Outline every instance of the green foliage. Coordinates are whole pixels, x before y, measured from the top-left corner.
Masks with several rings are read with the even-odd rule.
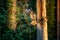
[[[23,12],[25,11],[23,11],[26,5],[24,3],[23,5],[25,6],[21,7],[17,6],[17,12],[16,16],[17,20],[17,26],[16,31],[10,30],[9,30],[7,26],[8,24],[7,25],[8,20],[7,22],[7,15],[8,17],[7,13],[8,14],[7,12],[8,8],[7,10],[8,6],[7,8],[8,5],[9,4],[3,1],[5,0],[1,1],[1,5],[2,4],[0,8],[0,40],[35,40],[35,38],[36,26],[31,25],[30,22],[32,21],[30,17],[28,17],[30,16],[25,13]],[[5,8],[4,4],[7,5]]]
[[[34,26],[30,24],[32,20],[31,20],[30,16],[26,13],[24,11],[26,8],[26,3],[20,6],[17,6],[17,11],[18,9],[17,14],[17,23],[18,21],[17,26],[17,32],[19,32],[20,37],[16,36],[18,39],[21,38],[23,38],[20,40],[32,40],[35,34],[36,30],[36,26]],[[27,3],[27,5],[28,5],[28,4]],[[21,7],[22,6],[24,7]],[[22,10],[23,10],[23,11],[22,12]],[[34,34],[33,35],[33,33],[34,33]]]
[[[36,11],[36,0],[30,0],[30,5],[32,8],[35,13]]]
[[[28,6],[28,4],[26,5],[26,4],[23,4],[23,5],[17,4],[17,14],[16,14],[17,15],[16,18],[17,18],[17,28],[16,28],[16,31],[10,30],[7,27],[8,24],[7,23],[8,21],[7,21],[7,6],[9,5],[7,4],[7,0],[0,0],[0,40],[36,40],[35,38],[36,38],[36,26],[34,26],[30,24],[32,20],[31,20],[31,18],[29,17],[29,15],[26,14],[26,13],[23,13],[23,11],[27,5]],[[55,19],[55,0],[47,0],[47,15],[48,15],[48,34],[49,36],[48,37],[49,37],[49,40],[56,40],[55,36],[56,37],[56,34],[55,33],[57,32],[55,30],[57,29],[55,27],[57,27],[55,26],[55,21],[57,20]],[[37,2],[34,0],[31,1],[31,3],[32,5],[31,5],[34,11],[36,11],[35,3]],[[7,4],[7,5],[6,5]],[[24,5],[24,6],[23,6]]]
[[[48,22],[48,36],[49,40],[56,40],[55,36],[56,38],[56,25],[54,24],[56,24],[55,20],[56,22],[55,13],[55,6],[56,8],[55,3],[56,3],[55,0],[47,0],[47,10]]]

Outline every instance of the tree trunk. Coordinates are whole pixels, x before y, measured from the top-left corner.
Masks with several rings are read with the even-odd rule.
[[[41,7],[41,0],[37,0],[36,2],[37,10],[37,40],[42,40],[43,36],[42,33],[43,35],[43,30],[41,24],[40,23],[41,17],[42,19],[42,15],[41,12],[42,14]]]
[[[60,0],[57,0],[57,40],[60,40]]]
[[[46,15],[47,17],[46,12],[46,0],[42,0],[42,16],[44,20],[43,21],[43,26],[42,24],[43,28],[43,40],[48,40],[48,36],[47,29],[47,19]]]
[[[47,31],[47,24],[46,11],[46,1],[44,0],[37,0],[36,7],[37,5],[37,40],[48,40]]]
[[[15,30],[16,28],[16,0],[9,0],[8,3],[9,1],[8,6],[9,4],[8,11],[8,25],[9,29]]]

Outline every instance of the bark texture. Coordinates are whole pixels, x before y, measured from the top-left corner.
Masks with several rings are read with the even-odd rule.
[[[16,28],[16,0],[9,0],[9,4],[7,5],[9,5],[8,10],[8,25],[9,29],[11,29],[15,30]]]
[[[47,19],[46,15],[47,17],[46,12],[46,0],[37,0],[36,4],[37,8],[37,40],[48,40],[48,36],[47,29]]]

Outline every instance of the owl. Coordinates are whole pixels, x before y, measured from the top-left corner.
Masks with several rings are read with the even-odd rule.
[[[32,25],[36,25],[37,23],[36,19],[37,17],[33,10],[31,9],[26,9],[25,12],[28,16],[29,15],[32,21],[31,22]]]
[[[32,11],[30,13],[30,18],[32,19],[31,23],[32,25],[36,25],[37,23],[36,17],[37,18],[36,14]]]

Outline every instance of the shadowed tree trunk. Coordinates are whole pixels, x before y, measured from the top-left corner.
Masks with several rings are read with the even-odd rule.
[[[57,40],[60,40],[60,0],[57,0]]]
[[[41,7],[41,0],[37,0],[36,2],[37,10],[37,40],[42,40],[43,36],[42,38],[43,35],[42,34],[43,32],[42,27],[40,23],[41,17],[42,19],[42,15],[41,12],[42,14]]]
[[[8,25],[9,29],[15,30],[16,28],[16,0],[9,0],[8,3],[9,1],[8,6],[9,4],[8,9]]]

